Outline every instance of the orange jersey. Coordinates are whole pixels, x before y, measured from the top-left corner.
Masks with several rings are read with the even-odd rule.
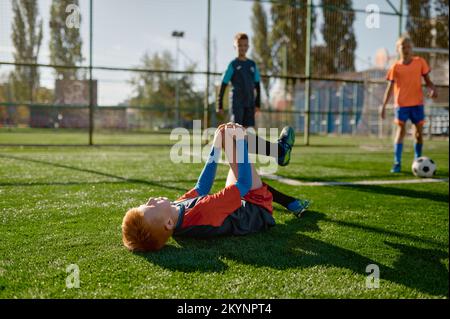
[[[399,61],[392,65],[387,74],[386,79],[394,82],[394,86],[395,106],[408,107],[412,106],[423,105],[422,76],[424,76],[430,72],[430,68],[425,60],[420,57],[413,57],[411,62],[407,65],[404,64]]]
[[[265,229],[275,224],[272,214],[273,209],[272,204],[272,195],[265,184],[260,188],[249,191],[245,197],[241,198],[239,190],[235,185],[230,185],[215,194],[200,196],[194,188],[173,203],[179,207],[180,211],[179,223],[174,231],[174,235],[201,237],[208,237],[227,234],[241,235]]]

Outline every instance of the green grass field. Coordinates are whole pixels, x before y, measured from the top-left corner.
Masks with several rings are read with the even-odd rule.
[[[149,196],[164,195],[173,200],[195,184],[203,164],[173,164],[169,158],[169,147],[38,147],[2,146],[0,150],[0,298],[448,298],[449,258],[449,182],[360,186],[311,186],[295,187],[269,180],[269,184],[295,196],[312,200],[311,209],[299,220],[275,204],[274,216],[278,224],[269,231],[243,237],[228,237],[205,240],[175,238],[170,240],[166,247],[157,253],[135,254],[129,252],[122,246],[120,224],[127,208],[142,204]],[[409,140],[405,146],[403,174],[392,176],[389,172],[392,159],[390,141],[364,138],[313,137],[309,148],[299,145],[294,148],[291,164],[278,170],[278,175],[302,181],[358,181],[362,180],[415,179],[410,172],[412,145]],[[19,136],[17,132],[0,132],[0,144],[20,142],[57,144],[79,138],[78,133],[71,135],[43,133]],[[448,178],[448,141],[427,141],[423,152],[438,164],[438,178]],[[110,135],[96,137],[108,141],[153,141],[163,144],[169,141],[167,136],[141,134],[123,137]],[[379,289],[367,289],[366,283],[368,264],[376,264],[381,272]],[[71,263],[79,266],[80,288],[66,288],[67,268]],[[214,190],[218,190],[225,182],[226,167],[221,164]]]

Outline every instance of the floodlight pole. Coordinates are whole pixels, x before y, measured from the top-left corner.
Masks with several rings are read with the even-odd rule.
[[[288,99],[287,95],[288,85],[288,52],[289,39],[287,36],[283,36],[282,40],[281,38],[281,42],[283,45],[283,75],[285,76],[284,89],[284,95],[285,109],[287,109],[288,103],[287,104]]]
[[[180,119],[179,100],[179,77],[177,74],[176,87],[176,115],[177,125],[179,128],[180,124]],[[179,37],[177,37],[176,40],[176,68],[178,71],[179,67]]]
[[[207,62],[206,69],[206,88],[204,102],[204,112],[203,116],[204,128],[208,128],[209,110],[209,98],[210,76],[210,37],[211,15],[211,0],[207,0],[207,33],[206,54],[206,58]]]
[[[311,82],[310,84],[311,76],[311,67],[310,63],[311,45],[311,32],[312,24],[311,20],[312,16],[312,0],[307,0],[307,14],[306,39],[305,62],[305,102],[304,125],[304,144],[309,145],[310,118],[310,108]]]
[[[179,94],[179,77],[177,73],[177,77],[175,85],[175,106],[177,126],[180,126],[180,115]],[[173,31],[171,36],[175,37],[176,41],[176,69],[178,72],[179,66],[179,40],[184,36],[184,32],[182,31]]]

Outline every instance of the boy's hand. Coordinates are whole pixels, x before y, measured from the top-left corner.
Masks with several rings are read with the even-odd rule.
[[[159,197],[153,198],[155,197],[150,197],[146,204],[148,206],[152,205],[156,203],[157,203],[157,201],[162,199],[164,200],[168,200],[168,198],[166,197]]]
[[[233,129],[240,128],[244,130],[246,129],[241,125],[237,123],[231,122],[229,122],[225,124],[227,129]]]
[[[437,98],[438,96],[436,88],[433,86],[434,87],[430,87],[428,90],[428,97],[433,98]]]
[[[384,105],[382,105],[380,111],[380,113],[381,119],[385,119],[386,115],[385,117],[386,113],[386,106]]]
[[[226,125],[225,132],[230,136],[237,139],[244,139],[246,135],[246,131],[244,127],[242,125],[234,123],[227,123]]]
[[[260,107],[255,107],[255,115],[259,113],[260,111]]]

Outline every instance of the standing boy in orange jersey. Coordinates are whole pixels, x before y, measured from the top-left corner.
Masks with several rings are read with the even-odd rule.
[[[426,61],[422,58],[417,56],[413,56],[412,44],[410,39],[405,37],[400,37],[397,42],[397,48],[400,58],[389,70],[386,78],[389,82],[384,97],[383,104],[381,108],[381,118],[384,119],[385,115],[386,106],[393,93],[395,97],[395,120],[397,127],[394,148],[394,164],[391,170],[392,174],[401,172],[401,161],[403,146],[403,140],[406,133],[405,125],[409,118],[415,127],[415,143],[414,145],[415,159],[422,156],[423,140],[423,136],[422,132],[425,119],[422,86],[422,77],[423,77],[429,90],[428,95],[431,98],[437,98],[436,88],[429,78],[430,69]]]

